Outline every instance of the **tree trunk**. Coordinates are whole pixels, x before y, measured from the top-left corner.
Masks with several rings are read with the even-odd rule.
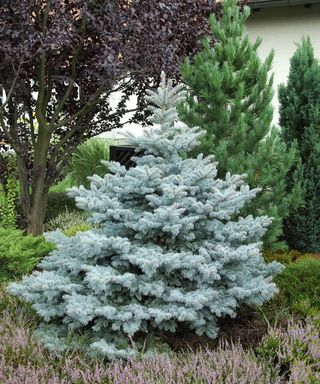
[[[32,178],[33,182],[31,187],[30,182],[27,174],[28,170],[27,159],[24,159],[17,153],[17,161],[20,189],[20,201],[27,229],[27,233],[36,236],[43,233],[43,228],[49,191],[49,187],[46,183],[47,169],[46,170],[47,153],[45,142],[41,150],[42,155],[37,154],[37,167],[34,163]],[[42,159],[42,164],[40,161],[40,156]]]
[[[37,196],[33,200],[30,212],[28,216],[28,223],[27,230],[28,234],[35,236],[42,234],[44,225],[46,209],[47,202],[49,189],[48,187],[41,188],[40,185],[37,189],[37,193],[33,196]],[[40,179],[40,183],[38,184],[42,184]]]
[[[24,218],[27,219],[29,215],[31,206],[30,193],[30,191],[27,170],[27,159],[22,156],[21,156],[20,152],[16,151],[17,161],[17,165],[19,181],[20,197],[20,202],[23,212]]]
[[[49,186],[46,184],[48,151],[51,135],[46,126],[41,126],[39,123],[39,128],[37,142],[35,150],[32,176],[31,195],[31,203],[27,218],[28,223],[27,226],[27,233],[36,236],[42,234],[44,223],[49,190]]]

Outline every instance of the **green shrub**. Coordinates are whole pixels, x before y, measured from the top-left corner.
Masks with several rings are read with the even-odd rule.
[[[16,208],[16,203],[18,194],[17,187],[17,181],[13,175],[9,175],[7,182],[6,191],[3,202],[1,205],[0,211],[1,225],[6,228],[16,228],[17,213]]]
[[[280,115],[279,122],[283,139],[290,146],[293,142],[297,146],[300,162],[295,165],[287,176],[286,181],[289,186],[296,185],[301,179],[305,189],[305,204],[300,209],[292,211],[285,223],[284,228],[285,239],[290,247],[306,252],[320,252],[320,202],[319,198],[320,190],[319,168],[320,164],[320,134],[319,130],[320,120],[319,106],[320,90],[320,63],[315,54],[310,37],[303,37],[290,61],[290,68],[287,83],[279,86]]]
[[[315,254],[309,253],[301,253],[300,251],[294,250],[290,250],[289,252],[285,251],[279,252],[266,251],[264,254],[265,258],[267,262],[277,261],[283,264],[287,264],[291,263],[303,258],[318,258],[320,257]]]
[[[92,226],[88,223],[84,223],[82,224],[81,224],[65,229],[63,232],[66,236],[71,237],[75,235],[76,233],[81,232],[83,232],[92,229]]]
[[[70,175],[67,175],[66,177],[54,185],[50,188],[50,193],[66,193],[68,189],[72,187],[73,185]]]
[[[271,300],[263,306],[258,308],[257,314],[261,316],[271,324],[276,324],[279,322],[286,322],[289,314],[299,318],[309,316],[320,316],[320,287],[319,283],[320,275],[320,256],[317,254],[303,254],[297,251],[291,251],[289,252],[268,252],[264,254],[265,258],[267,262],[277,261],[287,266],[282,273],[274,279],[278,287],[279,291]]]
[[[263,40],[257,39],[254,43],[249,38],[245,23],[251,13],[248,7],[239,8],[236,0],[222,0],[221,17],[211,16],[209,20],[212,33],[203,42],[203,49],[192,58],[186,58],[181,69],[183,79],[188,88],[188,96],[186,102],[181,104],[180,109],[181,120],[191,126],[199,127],[204,133],[201,138],[201,144],[193,154],[213,155],[218,163],[218,177],[224,178],[227,173],[247,175],[246,181],[253,188],[258,188],[262,191],[241,211],[244,216],[261,214],[274,217],[263,240],[265,248],[282,249],[287,248],[282,239],[283,220],[295,209],[303,203],[300,182],[294,183],[290,189],[286,186],[286,175],[297,161],[295,145],[286,145],[278,131],[273,129],[273,76],[271,72],[274,53],[270,52],[263,61],[258,50]]]
[[[54,249],[53,245],[45,240],[42,236],[37,237],[27,236],[23,235],[22,231],[14,229],[8,229],[0,228],[0,283],[14,278],[18,278],[25,274],[30,273],[35,267],[41,259]]]
[[[285,252],[265,252],[264,255],[266,261],[268,262],[277,261],[281,263],[286,265],[292,262],[293,262],[293,257],[291,253]]]
[[[7,228],[16,228],[17,220],[17,215],[16,202],[18,197],[19,191],[19,184],[17,175],[16,160],[15,156],[11,154],[7,154],[6,156],[1,156],[1,174],[0,179],[2,183],[2,196],[0,206],[0,216],[1,226]]]
[[[264,336],[260,344],[257,348],[256,351],[259,357],[261,357],[264,359],[277,363],[277,354],[282,348],[282,344],[283,344],[279,336],[273,332],[269,332],[266,336]]]
[[[50,192],[48,198],[46,216],[46,224],[67,210],[70,211],[79,211],[77,207],[76,208],[75,200],[72,198],[68,196],[66,192]]]
[[[305,256],[300,258],[295,262],[289,263],[282,273],[275,278],[275,281],[279,289],[279,293],[273,300],[277,301],[283,306],[287,306],[291,312],[301,314],[304,316],[314,314],[320,309],[320,259]]]
[[[103,177],[106,173],[106,165],[101,164],[101,160],[109,160],[109,143],[105,140],[96,138],[88,140],[79,146],[73,154],[70,166],[70,174],[69,174],[74,185],[83,185],[86,187],[90,187],[90,182],[87,178],[95,174]]]

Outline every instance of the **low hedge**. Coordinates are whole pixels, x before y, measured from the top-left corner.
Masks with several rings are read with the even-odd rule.
[[[286,267],[281,274],[275,277],[275,282],[278,286],[279,292],[265,307],[266,311],[273,316],[277,312],[286,310],[288,313],[305,316],[320,314],[320,259],[318,254],[302,254],[295,251],[287,253],[282,253],[265,255],[268,261],[276,260],[283,263]]]

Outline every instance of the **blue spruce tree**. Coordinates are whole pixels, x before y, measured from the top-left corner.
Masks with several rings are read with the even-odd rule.
[[[90,190],[83,187],[73,189],[70,194],[76,198],[77,205],[91,214],[91,220],[96,228],[69,238],[58,232],[48,235],[57,248],[39,264],[41,269],[19,283],[11,284],[10,291],[27,300],[43,319],[44,324],[38,329],[38,335],[50,349],[60,349],[67,345],[69,330],[84,336],[85,342],[80,345],[74,344],[73,348],[82,348],[94,355],[101,355],[109,359],[134,355],[136,350],[132,345],[135,335],[158,329],[174,332],[180,322],[199,334],[214,338],[217,334],[217,319],[227,316],[236,316],[236,309],[241,303],[260,304],[270,299],[276,290],[271,277],[282,268],[276,263],[266,265],[260,251],[261,239],[271,221],[268,217],[239,217],[239,212],[246,203],[255,197],[257,189],[252,190],[245,184],[243,176],[227,174],[225,180],[217,179],[217,165],[211,156],[205,158],[201,155],[194,159],[185,159],[184,155],[198,144],[201,132],[178,122],[176,107],[185,98],[182,85],[175,86],[163,76],[161,85],[156,92],[149,91],[148,99],[152,116],[149,130],[139,139],[132,136],[128,140],[144,155],[135,159],[136,167],[127,170],[118,163],[108,163],[110,173],[103,177],[92,176]]]

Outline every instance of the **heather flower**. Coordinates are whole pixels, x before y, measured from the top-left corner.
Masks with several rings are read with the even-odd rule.
[[[221,344],[215,351],[206,350],[175,355],[156,354],[139,360],[118,361],[108,364],[100,360],[89,360],[84,355],[72,353],[66,353],[59,355],[52,355],[42,347],[34,336],[33,332],[36,322],[27,307],[13,303],[0,313],[0,384],[126,384],[186,384],[190,383],[205,384],[267,384],[281,384],[275,373],[263,362],[258,361],[252,352],[248,352],[238,345]]]
[[[272,359],[278,366],[281,371],[286,373],[290,383],[298,384],[309,383],[307,384],[320,383],[320,328],[319,319],[313,318],[307,318],[305,322],[289,322],[287,329],[273,329],[269,331],[268,335],[264,337],[262,344],[258,350],[259,354],[266,358]]]
[[[138,361],[136,360],[130,360],[125,363],[121,362],[115,362],[110,366],[109,375],[112,382],[122,384],[173,384],[177,383],[182,384],[192,383],[207,384],[231,384],[235,383],[240,384],[276,384],[280,383],[280,379],[276,377],[275,373],[265,363],[259,362],[251,352],[246,352],[240,345],[222,345],[215,351],[206,350],[195,353],[187,353],[170,358],[165,356],[156,356]]]
[[[237,344],[222,343],[214,350],[202,350],[195,352],[155,354],[136,359],[107,363],[102,360],[93,360],[80,353],[64,353],[52,355],[36,339],[33,331],[36,326],[37,319],[27,306],[13,299],[8,295],[4,299],[0,293],[0,384],[7,384],[192,384],[316,384],[320,384],[320,363],[319,359],[320,343],[320,321],[312,317],[303,322],[290,322],[287,329],[271,329],[263,341],[257,355]]]
[[[315,372],[314,368],[305,361],[301,360],[298,361],[293,363],[291,367],[290,377],[288,383],[289,384],[319,384],[320,382],[320,372]]]

